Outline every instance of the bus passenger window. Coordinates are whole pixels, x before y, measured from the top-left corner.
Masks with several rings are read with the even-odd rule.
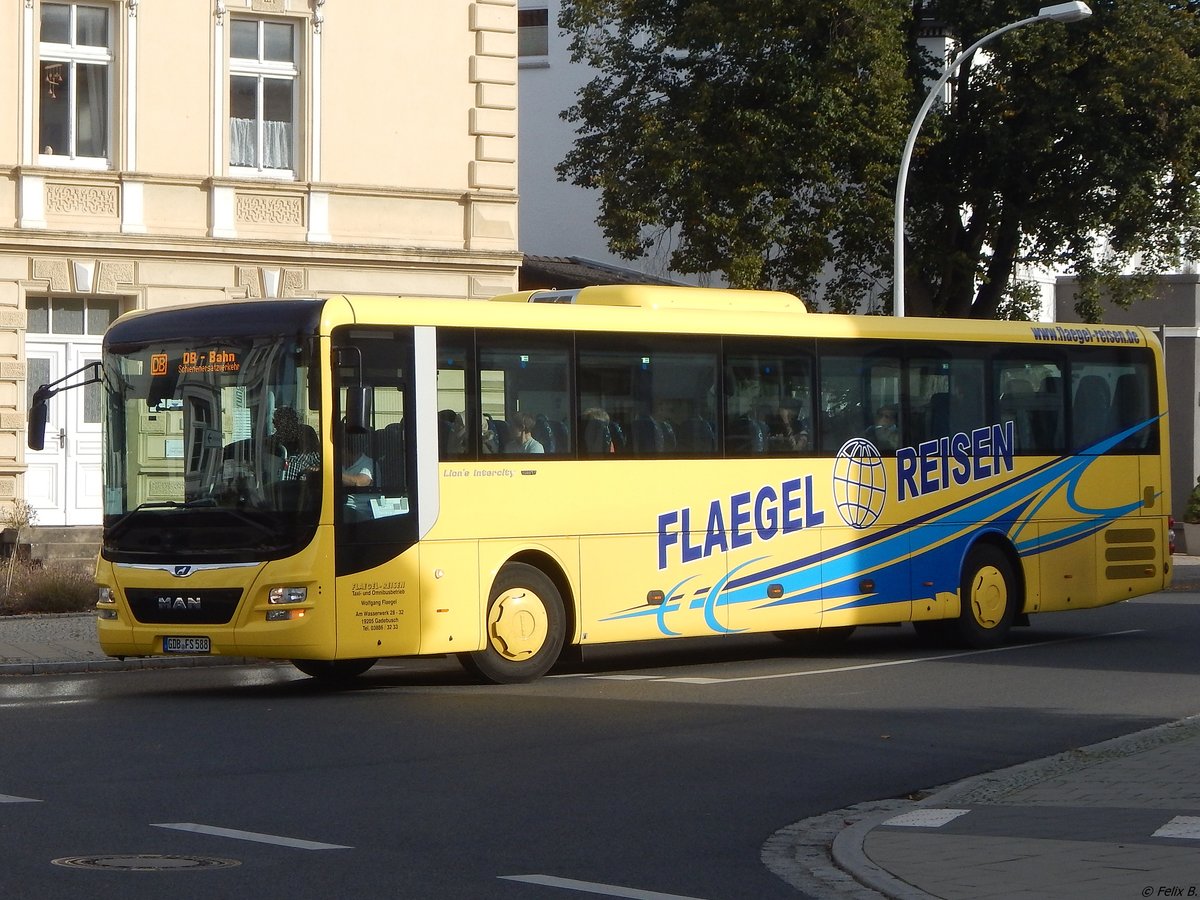
[[[973,429],[984,426],[986,420],[983,391],[984,379],[984,360],[976,358],[950,358],[946,356],[911,358],[907,365],[908,398],[912,417],[909,443],[915,445],[928,441],[935,441],[961,433],[970,434]]]
[[[1115,446],[1104,450],[1127,453],[1157,452],[1159,444],[1158,425],[1151,412],[1155,407],[1152,371],[1143,354],[1125,349],[1087,348],[1071,365],[1071,381],[1074,387],[1071,393],[1072,447],[1077,452],[1098,452],[1097,444],[1107,438],[1125,435]]]
[[[747,341],[734,344],[728,341],[724,365],[726,420],[726,456],[766,454],[791,455],[810,451],[814,439],[812,402],[813,392],[812,355],[791,344],[760,341]]]
[[[1061,453],[1064,447],[1063,425],[1065,418],[1061,388],[1063,370],[1058,362],[1050,359],[1011,359],[997,360],[994,366],[994,383],[997,393],[996,414],[997,424],[1007,427],[1010,422],[1013,434],[1013,451],[1019,454],[1036,454],[1045,455]]]
[[[821,396],[820,448],[823,453],[836,454],[850,440],[870,440],[883,455],[892,455],[898,446],[907,446],[908,430],[901,398],[901,368],[899,359],[880,347],[866,346],[857,354],[853,343],[838,344],[839,355],[823,355],[820,360]]]
[[[574,430],[571,425],[569,338],[560,334],[539,335],[508,332],[479,332],[478,339],[480,390],[476,400],[486,425],[479,428],[486,447],[495,446],[499,455],[537,453],[550,457],[574,455]]]
[[[623,453],[641,457],[684,457],[715,456],[718,452],[721,428],[717,420],[717,355],[715,341],[623,335],[591,337],[580,341],[578,372],[578,409],[583,410],[603,410],[608,417],[607,426],[615,457]],[[596,453],[590,447],[583,448],[587,456]],[[600,430],[593,426],[593,436]]]
[[[466,423],[469,419],[467,392],[467,385],[470,378],[470,342],[467,336],[460,332],[447,330],[439,333],[437,370],[438,446],[439,460],[467,459],[473,454],[472,441],[474,436],[467,430]]]

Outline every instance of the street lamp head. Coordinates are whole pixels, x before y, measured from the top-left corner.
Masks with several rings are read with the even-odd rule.
[[[1041,8],[1038,13],[1037,19],[1061,22],[1073,22],[1089,17],[1093,12],[1086,3],[1077,1],[1061,3]]]

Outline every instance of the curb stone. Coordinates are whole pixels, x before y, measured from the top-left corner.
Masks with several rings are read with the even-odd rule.
[[[929,790],[918,800],[898,799],[867,802],[797,822],[773,834],[762,847],[761,858],[765,866],[788,884],[809,895],[847,897],[857,900],[877,900],[882,897],[897,900],[927,900],[932,896],[873,862],[864,851],[865,838],[873,829],[899,813],[919,808],[1004,804],[1010,796],[1054,778],[1196,737],[1200,732],[1200,714],[1048,757],[979,775]]]

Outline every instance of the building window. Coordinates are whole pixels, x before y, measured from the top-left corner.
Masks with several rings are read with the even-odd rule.
[[[86,298],[57,298],[53,300],[45,298],[30,297],[27,301],[27,333],[39,335],[80,335],[101,336],[120,313],[119,301],[112,299]]]
[[[109,8],[77,3],[58,3],[42,2],[41,7],[39,57],[39,153],[42,164],[97,164],[107,166],[109,154],[111,95],[112,40]]]
[[[524,57],[548,56],[548,8],[539,8],[519,9],[518,14],[518,57]]]
[[[295,175],[295,146],[298,75],[296,26],[287,22],[233,19],[230,38],[230,167],[233,172],[289,177]]]

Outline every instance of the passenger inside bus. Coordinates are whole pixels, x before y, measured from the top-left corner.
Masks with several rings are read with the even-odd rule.
[[[809,425],[807,419],[803,416],[801,404],[798,400],[789,397],[782,400],[771,425],[770,448],[776,451],[803,451],[809,448]]]
[[[598,407],[592,407],[583,412],[583,441],[586,454],[590,456],[598,456],[615,452],[610,417],[606,410]]]
[[[883,405],[877,410],[875,424],[867,429],[865,435],[880,451],[894,451],[898,446],[898,435],[897,412],[896,407],[892,405]]]
[[[509,453],[541,454],[545,452],[543,445],[533,437],[532,432],[536,422],[535,417],[525,411],[514,414],[511,420],[513,435],[512,439],[504,450]]]
[[[489,416],[484,413],[481,417],[481,452],[484,454],[494,454],[500,452],[500,441],[497,433]]]
[[[270,438],[273,452],[283,458],[281,480],[290,481],[299,480],[319,471],[320,463],[319,443],[316,432],[310,425],[302,424],[295,409],[282,405],[276,409],[273,415],[274,434]]]

